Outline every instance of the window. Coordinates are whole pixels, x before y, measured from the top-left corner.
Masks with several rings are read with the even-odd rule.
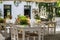
[[[8,18],[7,17],[11,19],[11,5],[4,5],[4,18]]]
[[[31,6],[29,5],[25,5],[24,8],[24,14],[25,16],[29,16],[30,19],[31,17]]]

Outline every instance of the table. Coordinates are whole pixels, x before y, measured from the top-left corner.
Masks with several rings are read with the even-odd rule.
[[[37,34],[38,34],[38,40],[43,40],[43,37],[45,35],[48,34],[48,28],[47,27],[21,27],[17,25],[13,25],[13,28],[11,29],[11,37],[12,39],[11,40],[18,40],[18,34],[19,33],[18,30],[22,30],[22,40],[25,40],[25,36],[26,34],[25,33],[26,31],[31,31],[32,32],[32,31],[37,31],[38,32]],[[35,40],[35,37],[33,37],[34,39]],[[27,38],[27,40],[30,40]],[[45,29],[47,29],[46,31]],[[14,35],[12,36],[12,35]],[[14,37],[13,37],[14,36]],[[42,39],[41,38],[42,38]]]

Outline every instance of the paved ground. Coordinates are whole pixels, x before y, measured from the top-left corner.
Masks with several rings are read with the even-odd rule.
[[[8,33],[4,31],[0,31],[0,40],[11,40],[10,34],[8,34]]]
[[[5,36],[4,38],[3,36],[0,32],[0,40],[5,40]]]
[[[50,34],[52,35],[45,35],[44,40],[60,40],[60,34],[54,34],[56,35]]]
[[[60,17],[56,17],[56,23],[57,21],[56,26],[56,34],[54,36],[53,34],[47,35],[44,36],[44,40],[60,40]]]

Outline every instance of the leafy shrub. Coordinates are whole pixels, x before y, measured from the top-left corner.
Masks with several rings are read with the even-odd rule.
[[[27,25],[28,24],[27,19],[27,17],[25,16],[20,16],[22,15],[18,16],[18,17],[20,20],[20,24],[23,25]]]

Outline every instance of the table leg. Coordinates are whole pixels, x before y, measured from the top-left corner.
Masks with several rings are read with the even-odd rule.
[[[38,33],[38,40],[41,40],[41,34],[39,30]]]
[[[27,37],[27,40],[29,40],[29,37]]]
[[[56,27],[54,27],[54,35],[56,32]]]
[[[33,40],[35,40],[35,36],[34,35]]]
[[[25,31],[22,31],[22,40],[25,40]]]

